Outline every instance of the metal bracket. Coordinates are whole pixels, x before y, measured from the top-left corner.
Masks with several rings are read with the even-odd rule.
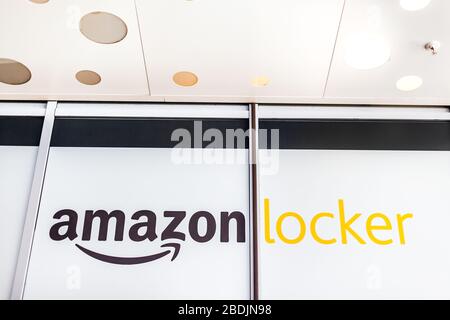
[[[22,236],[20,248],[17,261],[16,270],[11,295],[11,300],[21,300],[23,298],[29,262],[31,254],[35,229],[39,208],[46,169],[55,115],[57,105],[57,101],[49,101],[47,104],[43,126],[40,141],[39,147],[29,199]]]
[[[250,204],[249,227],[250,267],[250,286],[251,292],[250,296],[251,300],[259,300],[259,261],[258,238],[259,190],[258,152],[259,148],[258,141],[259,141],[258,134],[259,129],[258,108],[258,104],[250,104],[249,108],[249,138],[250,168]]]

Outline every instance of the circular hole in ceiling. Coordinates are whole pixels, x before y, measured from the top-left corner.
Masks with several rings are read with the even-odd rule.
[[[106,12],[92,12],[82,17],[80,21],[80,32],[88,39],[97,43],[104,44],[111,44],[119,42],[125,38],[128,32],[127,26],[123,20],[117,16]]]
[[[76,77],[76,79],[81,83],[87,85],[95,85],[101,82],[101,78],[99,74],[93,71],[89,70],[84,70],[77,72]]]
[[[32,75],[30,70],[23,64],[17,61],[10,59],[4,58],[0,58],[0,82],[7,84],[14,85],[20,85],[26,83],[30,80]]]
[[[270,80],[269,79],[268,77],[263,76],[259,76],[254,78],[253,78],[251,82],[253,86],[258,87],[263,87],[268,85]]]
[[[48,0],[29,0],[33,3],[38,4],[44,4],[50,1]]]
[[[182,86],[193,86],[198,83],[198,78],[194,73],[187,71],[182,71],[175,73],[173,76],[173,80],[177,85]]]

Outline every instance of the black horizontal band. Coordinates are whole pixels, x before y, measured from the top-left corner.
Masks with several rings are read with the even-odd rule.
[[[279,129],[279,149],[315,149],[360,150],[450,150],[450,121],[418,120],[328,120],[264,119],[260,121],[260,129],[270,130]],[[194,141],[194,121],[201,121],[203,135],[207,129],[217,129],[226,140],[226,129],[237,129],[248,130],[248,119],[128,119],[68,118],[58,118],[55,123],[51,146],[70,147],[138,147],[169,148],[177,145],[179,141],[172,141],[171,136],[174,130],[182,128],[187,130]],[[260,133],[260,148],[276,147],[271,140],[271,135],[269,132],[267,143],[263,141],[265,135]],[[202,140],[201,147],[205,149],[211,142]],[[248,139],[245,139],[245,147],[248,148]],[[238,148],[238,144],[232,143],[233,148]]]
[[[5,146],[38,146],[40,141],[44,118],[42,117],[20,116],[0,116],[0,145]]]
[[[110,312],[120,318],[140,318],[143,310],[149,310],[153,314],[165,314],[167,319],[251,319],[263,320],[283,318],[287,314],[298,314],[317,313],[326,318],[334,318],[337,310],[350,310],[348,315],[359,315],[359,309],[368,310],[375,316],[382,318],[388,309],[390,314],[396,314],[404,318],[419,314],[423,317],[429,315],[430,310],[441,310],[444,314],[447,310],[448,302],[444,300],[435,301],[431,300],[420,301],[414,300],[341,300],[314,300],[310,299],[300,300],[284,300],[278,299],[277,294],[273,294],[274,300],[232,300],[233,296],[226,300],[206,300],[193,293],[185,300],[171,300],[162,298],[153,300],[147,300],[145,294],[138,296],[139,300],[131,300],[129,295],[123,294],[123,300],[100,300],[108,298],[106,294],[86,296],[86,300],[44,300],[0,301],[0,305],[4,311],[9,310],[13,313],[28,316],[30,308],[36,313],[48,316],[51,309],[54,314],[64,314],[68,309],[75,318],[85,318],[87,308],[94,317],[103,317]],[[378,295],[372,297],[381,299]]]
[[[300,149],[372,150],[450,150],[450,121],[420,120],[340,120],[329,119],[325,120],[273,119],[261,119],[259,128],[267,130],[268,140],[264,141],[264,135],[260,130],[259,139],[259,148]],[[271,135],[270,130],[279,129],[279,147],[270,139]]]
[[[243,130],[244,132],[248,130],[248,119],[183,119],[179,118],[173,119],[151,118],[152,119],[132,118],[57,118],[55,122],[52,137],[51,146],[56,147],[113,147],[156,148],[171,148],[179,145],[180,139],[172,141],[172,135],[176,129],[186,129],[191,138],[190,148],[202,148],[211,147],[210,143],[214,142],[214,138],[204,141],[202,137],[208,129],[217,129],[213,132],[219,133],[223,138],[223,143],[218,142],[222,148],[232,148],[237,149],[244,148],[248,148],[248,138],[242,143],[244,144],[233,141],[226,143],[227,130]],[[201,125],[201,135],[195,134],[194,131],[195,122],[197,126]]]

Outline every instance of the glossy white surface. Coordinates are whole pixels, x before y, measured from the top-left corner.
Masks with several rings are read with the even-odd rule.
[[[31,185],[38,147],[0,146],[0,248],[0,300],[9,299],[13,281],[22,233]]]
[[[231,223],[230,242],[221,244],[218,225],[214,238],[206,243],[195,243],[187,232],[188,220],[184,220],[178,229],[186,234],[186,241],[177,240],[171,241],[181,243],[180,255],[173,261],[168,257],[142,264],[132,265],[115,265],[96,260],[84,254],[75,247],[75,243],[105,254],[120,256],[142,256],[157,253],[161,244],[171,240],[161,241],[161,233],[169,221],[162,216],[163,210],[186,210],[188,219],[195,211],[206,210],[212,213],[218,222],[221,211],[238,210],[244,213],[248,222],[248,167],[245,163],[233,165],[225,164],[177,164],[172,161],[172,149],[112,148],[53,148],[50,152],[47,171],[24,295],[25,299],[241,299],[249,299],[249,252],[248,243],[236,243],[236,227]],[[81,231],[84,211],[92,208],[111,210],[116,209],[123,210],[127,215],[127,229],[132,221],[130,215],[139,210],[147,209],[156,213],[158,238],[153,241],[133,242],[125,235],[124,241],[114,241],[111,233],[107,241],[97,241],[97,224],[94,223],[92,241],[81,241]],[[49,236],[49,229],[54,223],[53,215],[59,210],[68,208],[75,210],[80,214],[79,233],[80,237],[74,240],[53,241]],[[189,149],[194,157],[205,156],[209,152],[205,149]],[[205,222],[201,220],[200,233],[205,234]],[[246,160],[246,150],[236,151]],[[225,150],[228,154],[234,150]]]
[[[450,264],[449,243],[450,203],[448,199],[448,191],[450,187],[450,151],[371,151],[341,150],[272,150],[272,158],[279,161],[279,170],[273,175],[262,175],[260,192],[261,204],[260,221],[263,221],[263,198],[270,198],[271,233],[276,242],[271,245],[264,240],[264,223],[260,224],[260,285],[261,299],[450,299]],[[275,234],[275,222],[280,215],[287,211],[297,212],[306,220],[307,232],[303,241],[297,244],[283,244]],[[368,237],[365,224],[368,216],[376,212],[382,212],[392,221],[392,231],[380,230],[374,232],[378,239],[393,239],[393,244],[381,245],[373,243]],[[346,221],[357,212],[363,214],[350,226],[368,243],[361,245],[349,234],[347,244],[342,244],[338,219],[338,199],[344,199]],[[325,218],[317,223],[317,232],[324,239],[336,238],[338,242],[330,245],[320,244],[312,239],[309,222],[318,212],[331,212],[336,218]],[[404,222],[405,245],[400,244],[396,221],[396,214],[412,213],[414,217]],[[299,224],[291,218],[282,223],[285,236],[293,239],[299,232]],[[260,150],[263,155],[268,150]]]

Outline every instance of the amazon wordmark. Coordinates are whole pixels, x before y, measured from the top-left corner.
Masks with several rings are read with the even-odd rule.
[[[87,241],[91,240],[93,226],[93,222],[97,220],[98,229],[98,241],[106,241],[108,238],[108,230],[114,230],[114,241],[123,241],[125,233],[126,224],[130,226],[127,233],[129,239],[135,242],[148,241],[152,241],[160,237],[161,241],[173,239],[186,241],[186,233],[195,241],[202,243],[210,241],[216,234],[216,231],[219,227],[220,238],[220,242],[230,242],[230,230],[234,225],[236,229],[236,242],[245,242],[245,237],[246,223],[244,213],[237,211],[224,211],[220,212],[220,217],[217,222],[213,214],[207,211],[198,211],[190,215],[188,220],[186,211],[165,211],[161,214],[157,216],[153,211],[147,210],[140,210],[130,215],[130,222],[128,223],[126,214],[121,210],[113,210],[109,212],[105,210],[89,210],[85,211],[83,224],[80,229],[78,223],[79,217],[76,211],[69,209],[64,209],[55,213],[53,217],[57,221],[51,228],[49,234],[51,239],[55,241],[70,240],[75,240],[81,232],[81,241]],[[163,223],[157,223],[158,218],[168,220]],[[115,223],[114,228],[110,228],[110,224],[113,219]],[[186,219],[188,232],[184,232],[185,226]],[[157,230],[162,230],[159,236]]]

